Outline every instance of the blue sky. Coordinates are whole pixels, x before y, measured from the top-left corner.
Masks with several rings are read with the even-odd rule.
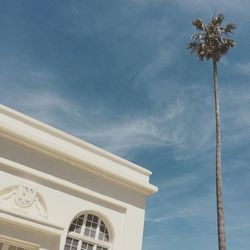
[[[196,249],[209,250],[217,248],[216,223],[214,156],[215,145],[212,71],[211,62],[200,62],[186,50],[186,45],[194,31],[191,22],[193,18],[201,17],[208,21],[214,13],[222,12],[226,15],[225,23],[233,21],[238,25],[234,35],[237,45],[219,64],[219,78],[221,101],[222,142],[224,208],[228,250],[249,250],[250,240],[250,142],[250,72],[249,45],[250,1],[246,0],[174,0],[105,0],[32,1],[2,0],[0,12],[0,86],[1,103],[101,147],[147,168],[153,172],[151,182],[159,187],[159,192],[148,199],[143,244],[143,250],[192,250]]]

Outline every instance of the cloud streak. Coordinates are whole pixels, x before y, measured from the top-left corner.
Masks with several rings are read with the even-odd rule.
[[[248,63],[236,63],[235,68],[236,72],[238,72],[244,75],[250,76],[248,75],[250,75],[250,62],[246,62]]]
[[[209,152],[213,146],[214,124],[213,125],[212,97],[208,97],[204,98],[208,89],[197,85],[191,85],[188,87],[178,87],[178,84],[166,91],[167,95],[161,94],[159,89],[148,86],[151,95],[152,109],[149,114],[140,114],[136,113],[130,116],[125,114],[114,120],[110,120],[108,107],[102,106],[102,109],[92,107],[90,110],[85,110],[77,106],[77,104],[65,99],[55,92],[47,90],[35,90],[29,91],[25,89],[14,98],[10,100],[6,100],[6,104],[10,103],[13,108],[20,109],[38,119],[55,126],[61,122],[65,125],[60,128],[83,139],[88,140],[110,151],[124,156],[134,149],[156,147],[175,147],[177,152],[176,157],[181,159],[196,157],[202,152]],[[240,143],[241,139],[240,135],[245,136],[250,134],[248,127],[250,123],[247,107],[250,102],[250,95],[243,89],[233,90],[230,88],[223,90],[223,102],[222,119],[223,127],[223,136],[226,146],[232,142],[236,143]],[[237,112],[237,119],[233,118]],[[175,100],[171,100],[173,94]],[[241,96],[240,102],[237,96]],[[161,105],[164,109],[158,109]],[[198,100],[193,100],[194,96]],[[203,105],[199,100],[202,99]]]

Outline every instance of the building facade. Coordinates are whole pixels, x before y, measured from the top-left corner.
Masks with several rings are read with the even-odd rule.
[[[157,191],[156,187],[149,183],[151,172],[141,167],[74,137],[6,107],[1,105],[0,110],[0,250],[141,250],[144,221],[145,203],[147,197]]]

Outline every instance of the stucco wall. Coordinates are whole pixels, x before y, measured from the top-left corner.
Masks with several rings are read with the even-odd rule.
[[[69,227],[74,218],[84,213],[96,214],[100,219],[99,226],[103,220],[108,226],[112,245],[108,250],[141,250],[144,219],[145,200],[147,196],[156,192],[157,188],[148,182],[151,172],[141,167],[49,126],[1,105],[0,106],[0,244],[5,240],[5,247],[13,241],[17,240],[26,248],[25,244],[30,243],[32,250],[63,250]]]
[[[140,250],[141,246],[144,216],[145,195],[139,193],[134,190],[106,177],[99,176],[94,173],[85,171],[73,165],[58,158],[40,151],[35,150],[6,139],[1,137],[0,144],[1,157],[8,160],[8,162],[19,163],[16,167],[12,167],[7,164],[0,164],[1,173],[0,174],[0,190],[4,190],[9,187],[12,187],[24,182],[34,186],[39,194],[43,199],[46,207],[47,219],[36,217],[32,225],[25,223],[31,216],[23,210],[18,211],[14,209],[11,214],[6,217],[3,210],[1,211],[2,221],[0,228],[0,234],[17,238],[21,240],[28,241],[38,244],[42,248],[50,250],[63,249],[69,225],[75,216],[88,211],[92,211],[106,220],[112,229],[113,240],[112,245],[112,249],[118,249],[125,250],[129,249]],[[45,228],[40,228],[43,223],[56,227],[57,232],[47,232]],[[47,174],[56,178],[57,182],[46,178]],[[72,188],[65,186],[63,182],[74,184]],[[22,216],[19,222],[15,217],[16,213]]]

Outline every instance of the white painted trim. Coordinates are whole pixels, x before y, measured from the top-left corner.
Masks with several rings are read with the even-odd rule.
[[[149,195],[157,192],[157,188],[149,183],[149,178],[151,172],[137,165],[112,154],[74,137],[40,122],[25,115],[8,108],[0,104],[0,133],[1,135],[12,139],[28,146],[47,153],[52,154],[85,170],[95,172],[95,174],[105,176],[137,190],[139,192]]]
[[[21,215],[14,212],[8,211],[9,210],[0,209],[0,222],[2,223],[11,224],[38,231],[51,235],[56,235],[61,236],[62,233],[64,229],[60,226],[53,224],[44,222]]]
[[[13,173],[11,172],[20,173],[25,173],[26,176],[30,176],[30,180],[33,181],[36,179],[46,183],[51,184],[55,184],[59,187],[62,187],[69,191],[79,192],[86,196],[91,197],[93,197],[98,200],[103,204],[107,204],[113,208],[115,210],[124,213],[126,212],[126,204],[118,201],[114,199],[91,190],[72,183],[70,182],[50,175],[33,169],[26,166],[9,160],[4,158],[0,157],[0,170],[2,169],[6,172]]]
[[[12,244],[16,246],[17,243],[18,246],[16,247],[24,247],[29,249],[30,250],[38,250],[40,249],[39,245],[35,244],[25,241],[20,240],[12,237],[7,237],[3,235],[0,234],[0,242]],[[4,246],[6,247],[2,248],[4,249],[8,246],[5,246],[5,243]]]

